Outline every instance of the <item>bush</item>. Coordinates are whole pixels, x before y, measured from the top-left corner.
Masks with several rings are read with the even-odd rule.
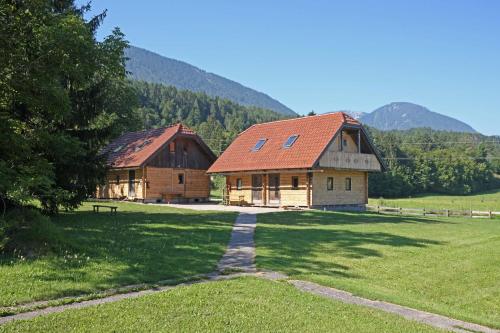
[[[4,218],[0,220],[0,252],[11,253],[16,252],[28,257],[38,256],[61,248],[64,242],[61,232],[51,220],[49,217],[43,215],[37,210],[33,208],[16,208],[7,212]]]
[[[2,218],[0,218],[0,253],[2,252],[8,241],[8,240],[7,233],[6,235],[7,230],[5,222],[6,221]]]
[[[216,175],[212,177],[211,185],[212,195],[213,196],[217,197],[222,196],[224,189],[226,185],[226,180],[224,176]]]

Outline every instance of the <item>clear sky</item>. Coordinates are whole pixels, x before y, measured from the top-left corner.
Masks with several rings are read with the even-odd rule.
[[[94,12],[107,8],[109,14],[99,32],[99,39],[109,33],[114,26],[120,27],[131,44],[186,62],[266,93],[301,114],[314,110],[319,113],[337,110],[348,110],[369,112],[389,102],[404,101],[416,103],[466,122],[484,134],[500,134],[500,1],[494,0],[397,0],[329,1],[257,0],[247,1],[225,0],[196,1],[184,0],[173,1],[157,0],[139,1],[93,0]]]

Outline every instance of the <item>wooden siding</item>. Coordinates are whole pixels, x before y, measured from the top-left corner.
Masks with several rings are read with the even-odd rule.
[[[362,205],[367,203],[368,180],[368,176],[367,172],[361,171],[347,171],[326,169],[321,172],[313,172],[310,187],[311,194],[309,200],[307,191],[308,177],[307,172],[295,173],[280,173],[280,201],[279,206],[332,206],[355,205]],[[251,173],[243,173],[239,175],[233,175],[227,176],[227,183],[230,187],[229,198],[231,204],[237,204],[241,202],[244,204],[251,204],[252,200]],[[269,201],[269,174],[275,174],[280,172],[278,171],[264,175],[263,185],[264,189],[262,205],[269,206],[274,206]],[[331,192],[327,190],[327,177],[333,177],[334,181],[334,188]],[[297,189],[292,189],[292,177],[298,177],[299,185]],[[345,178],[351,178],[351,191],[346,191],[345,186]],[[236,186],[238,178],[242,179],[242,187],[239,191]]]
[[[281,195],[281,199],[280,206],[307,206],[307,173],[293,174],[285,173],[287,174],[281,174],[281,187],[280,191]],[[299,183],[298,189],[292,189],[292,177],[298,177]]]
[[[381,165],[375,154],[368,153],[366,139],[363,134],[361,137],[361,151],[366,153],[358,153],[357,134],[352,132],[342,131],[342,135],[338,135],[334,140],[327,148],[320,158],[318,166],[321,168],[331,168],[357,170],[368,171],[381,171]],[[347,145],[341,148],[341,139],[347,141]]]
[[[251,188],[252,190],[251,183],[252,179],[251,178],[251,174],[242,174],[240,175],[235,175],[227,176],[226,183],[229,188],[229,201],[232,203],[237,203],[241,201],[246,204],[251,204]],[[241,191],[237,189],[237,179],[241,177],[242,183]]]
[[[359,171],[350,171],[330,170],[326,169],[324,172],[314,173],[312,183],[312,206],[346,205],[356,205],[367,204],[367,172]],[[333,177],[334,181],[334,187],[332,191],[327,191],[327,181],[328,177]],[[347,191],[345,188],[345,182],[346,178],[351,178],[351,191]]]
[[[279,206],[307,206],[307,173],[284,173],[280,175],[280,199]],[[240,175],[235,175],[227,176],[227,184],[230,186],[229,199],[231,203],[236,204],[241,202],[244,204],[252,204],[252,174],[243,173]],[[262,205],[270,206],[277,205],[276,203],[269,203],[269,174],[263,175],[263,198]],[[292,177],[298,177],[299,181],[299,185],[298,189],[292,189]],[[237,190],[237,179],[242,179],[242,186],[241,190]],[[280,174],[277,170],[274,174]]]
[[[166,144],[165,146],[152,156],[146,165],[153,167],[176,168],[196,169],[207,170],[213,161],[205,152],[196,141],[190,138],[178,137],[173,142],[175,148],[174,152],[170,152],[170,143]]]
[[[195,198],[208,198],[210,194],[210,177],[207,175],[205,170],[189,169],[179,169],[150,167],[146,167],[146,181],[148,185],[146,189],[146,200],[168,200],[174,198],[186,198],[190,199]],[[184,179],[184,184],[179,184],[179,175],[183,175]]]
[[[209,198],[210,194],[210,184],[211,186],[210,177],[206,174],[206,170],[202,170],[186,169],[185,179],[186,187],[185,197],[190,198]]]
[[[345,169],[369,171],[381,171],[381,166],[377,158],[374,154],[363,154],[346,152],[332,151],[326,151],[322,156],[319,161],[319,167],[326,168],[332,168]]]
[[[96,194],[97,198],[108,199],[119,199],[123,198],[134,199],[143,199],[143,192],[142,169],[135,169],[135,178],[134,182],[135,186],[135,196],[129,196],[129,170],[123,170],[117,169],[108,171],[106,177],[105,184],[98,187]],[[119,183],[116,182],[118,175],[119,177]]]
[[[334,152],[341,151],[341,150],[345,152],[357,153],[358,152],[357,141],[353,136],[349,134],[345,131],[342,131],[342,135],[337,135],[333,142],[328,146],[327,151],[336,151]],[[341,144],[340,139],[341,137],[347,141],[347,146],[342,147],[341,149]]]

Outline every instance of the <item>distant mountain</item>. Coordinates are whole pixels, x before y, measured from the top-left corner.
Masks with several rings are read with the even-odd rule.
[[[456,132],[463,132],[476,133],[476,130],[467,124],[456,119],[431,111],[424,107],[416,104],[405,102],[394,102],[381,107],[372,112],[360,116],[359,120],[363,123],[381,130],[405,130],[415,128],[427,127],[436,130],[440,130]]]
[[[295,112],[278,101],[265,94],[244,86],[236,82],[200,69],[187,63],[169,58],[138,47],[131,46],[126,50],[125,55],[129,58],[126,63],[127,69],[130,73],[131,78],[138,80],[154,83],[161,83],[167,85],[171,85],[181,89],[197,92],[203,92],[212,97],[218,96],[246,106],[254,106],[271,110],[285,115],[296,116]]]
[[[346,113],[355,119],[359,120],[360,119],[366,115],[368,113],[363,112],[347,111],[342,111]]]

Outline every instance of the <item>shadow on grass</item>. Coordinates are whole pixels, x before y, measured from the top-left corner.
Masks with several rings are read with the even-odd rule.
[[[266,220],[272,220],[288,226],[314,226],[337,225],[347,225],[378,224],[382,223],[387,224],[455,224],[451,219],[438,219],[431,217],[407,216],[402,216],[386,214],[379,214],[371,212],[334,212],[312,211],[307,211],[303,212],[266,213]],[[268,216],[275,215],[271,217]]]
[[[72,295],[116,286],[169,279],[178,279],[193,275],[212,272],[223,254],[229,240],[232,227],[236,214],[228,212],[210,212],[170,211],[164,210],[150,213],[143,211],[123,211],[113,214],[102,212],[97,214],[89,211],[80,211],[64,213],[54,219],[55,224],[62,229],[67,246],[52,255],[27,261],[23,264],[28,267],[30,262],[43,261],[44,273],[37,276],[39,282],[46,283],[48,289],[54,289],[52,297]],[[14,265],[20,260],[16,258],[4,258],[0,263],[0,269],[4,265]],[[30,274],[21,272],[20,279],[25,279],[29,284]],[[66,285],[59,288],[57,284]]]
[[[362,213],[320,212],[289,212],[281,213],[264,214],[259,216],[256,237],[257,249],[257,263],[259,267],[284,272],[290,275],[306,273],[353,278],[358,277],[349,271],[350,267],[333,262],[335,258],[360,259],[371,257],[382,257],[381,247],[405,247],[422,248],[443,243],[434,240],[397,235],[381,231],[370,232],[357,227],[353,229],[354,225],[392,223],[405,224],[451,223],[453,222],[420,218],[379,215]]]

